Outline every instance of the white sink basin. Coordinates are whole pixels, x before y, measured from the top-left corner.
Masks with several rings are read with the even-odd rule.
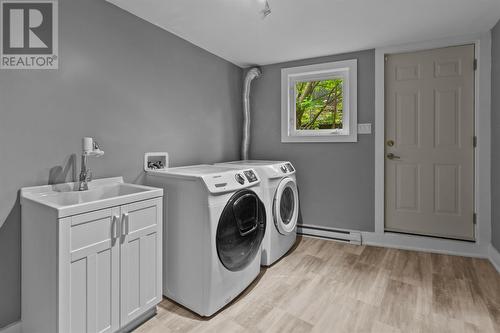
[[[164,190],[157,188],[127,183],[124,183],[122,177],[114,177],[94,180],[88,183],[90,190],[82,191],[74,190],[78,188],[78,183],[66,183],[62,184],[31,187],[21,189],[21,203],[26,200],[56,209],[58,217],[68,216],[82,213],[87,211],[101,209],[108,207],[116,206],[133,201],[139,201],[162,196]]]
[[[106,185],[85,191],[64,191],[44,194],[40,196],[40,201],[59,206],[67,206],[90,202],[137,193],[146,191],[149,189],[140,188],[134,185],[128,184],[114,184],[110,185]]]

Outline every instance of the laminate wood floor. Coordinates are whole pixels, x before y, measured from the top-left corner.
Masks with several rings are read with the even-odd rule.
[[[418,332],[500,332],[500,276],[488,260],[367,246],[359,246],[305,237],[299,237],[293,250],[284,258],[270,268],[263,269],[255,282],[241,295],[228,306],[211,318],[202,318],[166,299],[159,305],[157,315],[138,328],[135,333],[184,332]]]

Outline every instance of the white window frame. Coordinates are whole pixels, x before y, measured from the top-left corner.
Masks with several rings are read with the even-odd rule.
[[[357,59],[347,60],[313,65],[287,68],[281,69],[281,142],[285,143],[290,142],[357,142]],[[295,126],[296,110],[296,93],[295,84],[298,82],[334,79],[339,78],[343,79],[343,129],[297,130]]]

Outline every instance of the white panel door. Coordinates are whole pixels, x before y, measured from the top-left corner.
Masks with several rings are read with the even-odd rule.
[[[162,282],[161,278],[162,268],[161,256],[162,244],[161,236],[162,220],[162,203],[160,199],[155,199],[122,206],[121,211],[121,303],[121,325],[124,326],[161,301],[162,297],[161,290]]]
[[[392,231],[469,240],[474,240],[474,56],[474,45],[465,45],[410,53],[387,55],[385,66],[386,143],[385,182],[385,230]]]
[[[114,332],[119,329],[119,262],[118,229],[119,208],[113,208],[93,212],[72,217],[68,236],[70,240],[69,271],[69,327],[71,333],[95,333]]]

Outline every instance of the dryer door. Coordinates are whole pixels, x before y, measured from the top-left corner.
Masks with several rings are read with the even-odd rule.
[[[265,231],[265,222],[266,218],[264,205],[258,197],[256,193],[250,190],[241,190],[234,194],[227,203],[222,213],[218,224],[216,236],[216,246],[218,255],[221,262],[229,271],[238,271],[247,267],[260,252],[260,247]]]
[[[299,207],[298,192],[296,182],[291,178],[286,177],[282,180],[278,186],[275,195],[273,209],[274,220],[276,227],[281,234],[286,235],[294,232],[297,224]]]

